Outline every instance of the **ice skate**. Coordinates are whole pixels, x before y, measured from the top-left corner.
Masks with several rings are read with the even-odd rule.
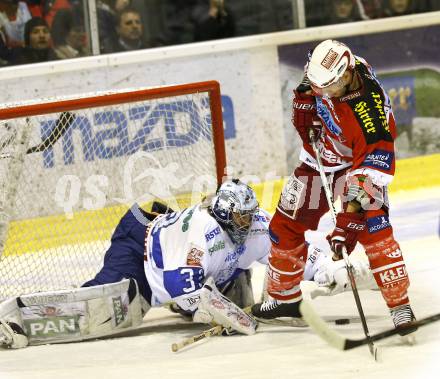
[[[409,304],[390,309],[390,311],[396,329],[400,330],[399,334],[402,338],[403,342],[412,345],[416,343],[414,332],[419,328],[415,325],[412,325],[412,322],[416,320],[413,312]]]
[[[266,324],[285,325],[300,327],[308,326],[307,324],[302,318],[302,316],[299,310],[299,306],[300,302],[288,303],[283,303],[279,302],[275,299],[269,299],[261,303],[259,303],[252,306],[251,311],[252,315],[259,321]]]
[[[0,347],[12,348],[14,349],[26,347],[28,344],[28,340],[22,328],[18,325],[14,323],[5,322],[4,320],[0,320]]]

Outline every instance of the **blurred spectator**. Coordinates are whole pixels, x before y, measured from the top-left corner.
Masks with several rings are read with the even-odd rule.
[[[305,3],[306,13],[306,26],[318,26],[341,23],[359,21],[368,18],[365,13],[363,5],[359,0],[310,0]]]
[[[248,0],[234,1],[230,0],[227,4],[231,11],[234,15],[236,20],[236,36],[243,36],[255,34],[274,32],[293,29],[293,21],[292,0]],[[322,11],[318,8],[318,12]]]
[[[326,10],[327,9],[328,1],[322,0],[309,0],[304,2],[305,10],[306,22],[306,26],[309,27],[319,26],[326,25],[328,21],[327,18],[328,14]]]
[[[10,56],[10,49],[7,47],[6,42],[6,38],[3,32],[0,29],[0,67],[6,66],[9,62]]]
[[[357,0],[358,7],[360,7],[361,17],[362,15],[364,19],[373,19],[382,17],[383,8],[382,5],[382,0]],[[363,10],[363,15],[362,13]]]
[[[127,8],[118,14],[116,30],[117,38],[113,45],[106,47],[105,53],[120,52],[135,50],[149,47],[149,45],[143,41],[143,26],[140,14],[135,10],[131,8]]]
[[[67,0],[41,0],[41,3],[43,15],[50,28],[52,28],[52,25],[54,21],[56,13],[61,10],[71,9],[72,7],[71,1]]]
[[[194,41],[194,24],[192,20],[192,14],[194,7],[198,4],[198,0],[163,0],[162,9],[160,9],[163,20],[163,29],[158,36],[159,44],[166,45],[172,45],[190,43]],[[199,0],[201,1],[206,2],[205,0]]]
[[[53,21],[52,32],[55,54],[58,59],[66,59],[86,56],[89,55],[87,44],[87,38],[84,27],[84,21],[82,15],[81,8],[74,8],[70,9],[62,9],[57,12]]]
[[[54,59],[54,53],[51,47],[51,35],[47,24],[42,18],[33,18],[26,22],[24,31],[25,37],[25,48],[14,48],[10,59],[10,65],[44,62]]]
[[[166,30],[167,20],[167,0],[131,0],[131,7],[139,12],[141,16],[143,26],[143,37],[144,41],[149,41],[151,46],[160,46],[165,44],[164,37],[164,31]]]
[[[417,13],[429,11],[431,10],[430,2],[423,0],[384,0],[383,5],[384,3],[384,17],[390,17],[399,16]]]
[[[101,52],[105,52],[112,49],[118,37],[116,32],[117,22],[117,15],[129,6],[130,6],[130,0],[97,0],[97,11],[99,34],[100,48]]]
[[[330,0],[329,2],[330,7],[328,15],[329,15],[327,24],[334,24],[350,22],[358,21],[362,20],[356,0]]]
[[[4,35],[6,46],[10,48],[24,46],[24,31],[25,23],[32,18],[31,14],[26,3],[22,1],[14,0],[0,0],[0,30]]]
[[[211,40],[231,37],[235,35],[235,21],[230,9],[225,6],[225,0],[207,0],[208,3],[194,7],[193,18],[195,25],[194,36],[194,40],[197,41]]]

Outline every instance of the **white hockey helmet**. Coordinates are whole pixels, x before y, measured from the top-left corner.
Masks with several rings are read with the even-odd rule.
[[[217,221],[226,231],[234,243],[241,244],[245,241],[251,227],[254,215],[258,210],[258,203],[254,191],[244,183],[237,179],[233,179],[227,181],[222,184],[213,198],[211,204],[211,213]]]
[[[347,69],[353,69],[355,66],[355,59],[350,49],[344,43],[334,40],[329,40],[324,41],[317,45],[313,51],[307,66],[306,74],[311,84],[313,89],[316,88],[320,89],[328,87],[338,82],[341,78]]]

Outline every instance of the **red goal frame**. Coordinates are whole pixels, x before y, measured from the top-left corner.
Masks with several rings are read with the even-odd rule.
[[[223,124],[220,85],[218,81],[205,81],[180,85],[176,85],[122,92],[80,98],[31,104],[27,105],[21,105],[0,109],[0,120],[4,120],[52,113],[56,113],[96,107],[114,105],[152,99],[191,94],[192,93],[207,92],[209,95],[211,114],[211,120],[213,132],[212,139],[214,146],[216,165],[217,184],[220,185],[225,174],[226,162],[226,157]]]

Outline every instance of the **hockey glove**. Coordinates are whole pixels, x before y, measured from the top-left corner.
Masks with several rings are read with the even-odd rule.
[[[315,140],[318,139],[321,132],[321,123],[317,115],[315,100],[314,96],[306,94],[295,89],[294,94],[292,108],[292,124],[298,132],[301,138],[304,143],[310,143],[309,130],[313,129]]]
[[[364,218],[364,214],[351,212],[339,212],[336,218],[336,226],[332,233],[327,236],[327,239],[331,247],[331,250],[337,255],[342,257],[342,252],[345,247],[347,254],[350,254],[355,248],[357,241],[359,232],[365,229],[366,225]]]
[[[346,201],[356,201],[360,206],[364,210],[374,210],[379,209],[383,207],[387,208],[387,205],[385,203],[384,188],[374,184],[369,176],[362,175],[348,176],[347,182]]]

